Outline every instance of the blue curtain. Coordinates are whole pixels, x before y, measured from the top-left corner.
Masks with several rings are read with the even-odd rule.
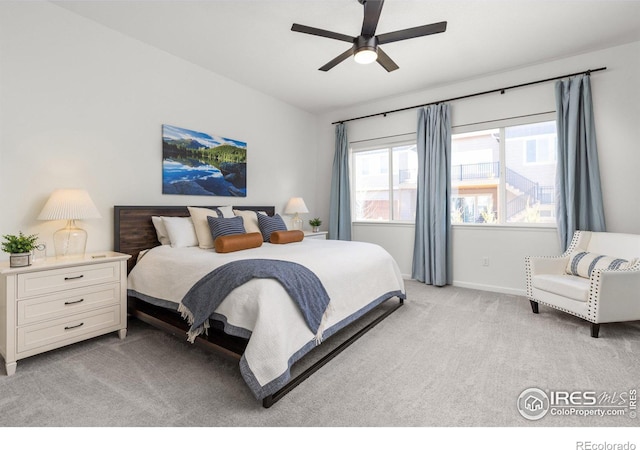
[[[451,135],[450,108],[448,104],[439,104],[421,108],[418,112],[417,139],[418,161],[417,196],[414,249],[412,271],[412,278],[427,284],[441,286],[452,283],[451,256],[450,191],[451,171]]]
[[[335,137],[335,152],[333,164],[332,180],[330,198],[330,206],[329,239],[351,240],[351,220],[350,197],[349,160],[349,153],[347,133],[347,129],[344,123],[336,124]]]
[[[576,230],[605,231],[605,223],[599,169],[591,91],[589,74],[585,74],[565,80],[558,81],[555,86],[557,117],[558,152],[556,182],[556,206],[558,231],[562,249],[566,249]]]

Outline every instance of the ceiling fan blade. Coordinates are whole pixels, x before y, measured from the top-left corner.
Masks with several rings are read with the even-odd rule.
[[[322,71],[327,71],[334,67],[341,62],[352,56],[354,52],[354,48],[352,47],[346,51],[335,58],[323,66],[318,69]]]
[[[384,1],[385,0],[364,0],[364,16],[362,28],[361,35],[369,37],[374,36],[379,20]]]
[[[378,55],[377,61],[387,72],[391,72],[399,68],[399,67],[382,49],[378,47],[377,51]]]
[[[444,22],[440,22],[431,24],[383,34],[377,36],[378,42],[379,45],[428,35],[439,33],[446,31],[447,23],[445,20]]]
[[[348,42],[353,43],[355,38],[350,36],[325,30],[307,26],[294,23],[292,26],[291,30],[297,32],[303,33],[334,39]]]

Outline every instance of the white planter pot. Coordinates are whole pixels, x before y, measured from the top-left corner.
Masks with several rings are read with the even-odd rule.
[[[26,253],[10,253],[10,267],[14,268],[15,267],[21,267],[30,266],[32,263],[32,255],[31,251]]]

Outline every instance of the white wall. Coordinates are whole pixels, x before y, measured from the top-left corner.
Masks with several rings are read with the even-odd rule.
[[[103,219],[83,221],[82,225],[89,232],[88,251],[112,249],[113,205],[167,205],[171,204],[212,205],[231,204],[275,205],[280,212],[290,196],[303,196],[312,214],[316,212],[315,150],[316,120],[312,115],[83,18],[48,2],[0,2],[0,206],[0,234],[39,233],[41,240],[48,243],[49,254],[53,253],[52,234],[64,222],[38,222],[36,218],[51,192],[56,188],[73,187],[86,188],[101,212]],[[248,145],[248,182],[246,198],[161,195],[161,127],[164,123],[216,134],[245,141]]]
[[[640,76],[640,41],[630,44],[576,56],[439,88],[391,98],[329,113],[319,118],[319,151],[325,155],[324,164],[319,165],[318,180],[330,180],[334,146],[334,128],[332,122],[528,82],[605,66],[608,70],[592,74],[593,97],[607,227],[609,231],[640,234],[640,198],[637,185],[637,172],[640,165],[640,153],[637,149],[640,141],[640,89],[636,86]],[[462,226],[455,226],[453,232],[453,271],[454,285],[519,294],[524,293],[524,255],[555,255],[560,252],[556,229]],[[554,83],[543,84],[507,91],[503,96],[498,93],[452,102],[452,126],[456,126],[555,110]],[[354,224],[353,239],[378,243],[387,249],[395,258],[404,274],[409,275],[411,271],[414,228],[410,226]],[[415,132],[417,109],[347,123],[350,142]],[[319,199],[328,217],[329,193]],[[481,266],[482,257],[489,257],[489,267]],[[394,82],[392,72],[388,82]]]

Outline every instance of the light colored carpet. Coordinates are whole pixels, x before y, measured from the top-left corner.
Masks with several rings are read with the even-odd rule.
[[[15,376],[0,376],[0,426],[12,427],[464,427],[638,427],[640,420],[623,417],[547,416],[535,423],[522,418],[516,408],[517,398],[524,389],[535,386],[545,390],[590,390],[610,393],[626,391],[640,386],[640,322],[602,325],[599,339],[591,339],[587,323],[541,305],[539,315],[533,315],[526,298],[453,287],[436,288],[407,280],[408,299],[402,307],[273,406],[265,410],[245,386],[236,363],[132,319],[126,340],[119,340],[116,333],[19,361]]]

